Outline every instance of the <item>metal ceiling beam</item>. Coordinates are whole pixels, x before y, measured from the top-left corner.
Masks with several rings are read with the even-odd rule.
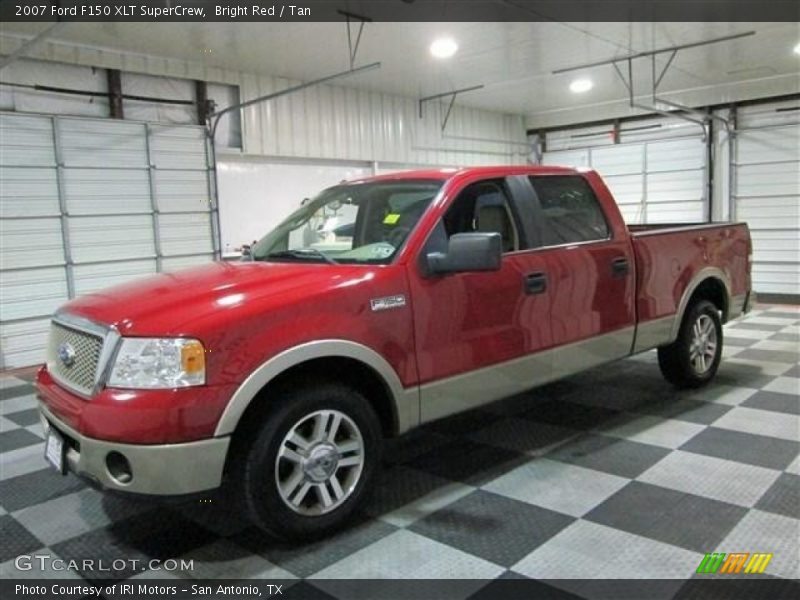
[[[420,98],[418,102],[419,110],[419,118],[423,118],[423,107],[424,103],[443,98],[451,98],[441,126],[441,130],[444,131],[452,111],[457,95],[459,94],[484,88],[485,87],[482,83],[481,85],[472,86]]]
[[[659,54],[676,52],[680,50],[698,47],[751,36],[756,34],[755,30],[696,42],[665,47],[653,50],[636,53],[625,56],[608,59],[603,60],[570,67],[563,68],[552,71],[552,74],[559,74],[584,69],[627,61],[645,57],[654,56]]]
[[[268,101],[337,79],[341,79],[367,71],[380,68],[382,63],[375,62],[370,64],[334,74],[303,83],[266,95],[232,105],[209,115],[209,119],[212,123],[211,130],[211,136],[213,141],[216,130],[221,118],[228,113],[259,103]]]
[[[372,22],[371,18],[344,10],[337,10],[337,12],[345,17],[347,26],[347,37],[349,50],[350,66],[352,70],[354,67],[355,61],[360,42],[364,27],[367,22]],[[355,44],[353,42],[351,30],[351,20],[360,22]]]

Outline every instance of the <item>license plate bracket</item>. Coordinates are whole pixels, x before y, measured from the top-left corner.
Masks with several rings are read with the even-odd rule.
[[[62,475],[66,474],[65,461],[66,448],[63,436],[51,426],[48,430],[45,447],[45,458],[52,467]]]

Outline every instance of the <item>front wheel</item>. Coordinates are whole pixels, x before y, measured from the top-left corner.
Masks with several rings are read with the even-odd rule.
[[[709,301],[699,301],[689,308],[683,321],[677,339],[671,344],[658,349],[659,366],[664,377],[677,388],[695,388],[703,386],[713,378],[717,371],[721,358],[723,335],[718,309]]]
[[[300,540],[312,539],[328,534],[344,524],[358,506],[369,485],[380,458],[381,434],[378,419],[366,399],[356,391],[336,383],[322,383],[314,386],[286,392],[274,409],[267,415],[265,424],[254,438],[247,455],[243,476],[243,490],[251,517],[262,528],[279,537]]]

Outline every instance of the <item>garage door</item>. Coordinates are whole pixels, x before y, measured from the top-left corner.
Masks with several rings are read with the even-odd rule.
[[[13,368],[42,362],[50,314],[67,299],[144,275],[209,261],[215,253],[213,176],[203,127],[151,125],[137,122],[0,113],[0,367]]]
[[[542,159],[543,165],[588,166],[598,170],[613,193],[627,224],[704,222],[708,217],[707,162],[707,148],[699,125],[672,119],[654,119],[625,122],[620,129],[619,143],[614,144],[611,124],[586,128],[555,131],[546,133],[546,150]]]
[[[746,221],[750,227],[754,250],[753,287],[759,293],[800,295],[800,102],[790,102],[740,107],[737,112],[737,129],[734,152],[734,219]]]

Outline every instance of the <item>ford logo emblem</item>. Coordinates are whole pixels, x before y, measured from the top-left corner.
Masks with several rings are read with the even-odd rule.
[[[76,356],[76,352],[74,348],[69,342],[64,342],[58,346],[57,353],[58,357],[65,367],[69,367],[73,365],[75,361]]]

